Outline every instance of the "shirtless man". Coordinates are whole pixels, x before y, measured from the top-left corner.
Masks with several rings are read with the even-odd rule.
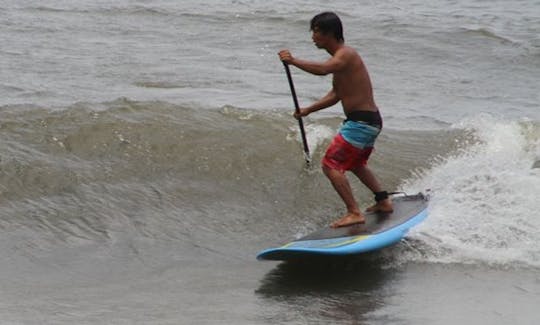
[[[322,163],[322,169],[346,205],[347,213],[341,218],[331,224],[333,228],[360,223],[365,223],[365,217],[360,210],[352,192],[350,185],[345,175],[345,171],[352,171],[375,195],[376,204],[368,208],[367,212],[392,212],[393,208],[387,192],[382,190],[381,186],[374,174],[367,166],[367,161],[373,149],[374,143],[382,127],[382,121],[378,108],[374,102],[371,82],[366,68],[360,56],[353,48],[346,46],[344,42],[342,25],[338,16],[331,12],[324,12],[314,17],[311,21],[312,40],[318,48],[326,50],[331,56],[326,62],[315,62],[303,60],[293,57],[289,50],[283,50],[279,52],[279,56],[282,61],[295,66],[311,74],[322,75],[333,74],[333,86],[330,92],[310,106],[301,109],[294,117],[299,118],[341,102],[346,116],[346,120],[328,148]]]

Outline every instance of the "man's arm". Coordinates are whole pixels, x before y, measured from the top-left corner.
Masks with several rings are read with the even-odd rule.
[[[333,88],[329,93],[311,105],[306,108],[304,108],[300,110],[300,114],[295,113],[294,116],[297,118],[309,115],[309,114],[314,112],[334,105],[338,103],[340,99],[338,97]]]
[[[281,60],[289,64],[291,64],[309,73],[317,75],[325,75],[336,72],[340,71],[346,67],[347,61],[345,56],[346,52],[343,50],[338,52],[328,60],[324,62],[318,62],[303,60],[295,58],[291,55],[290,51],[286,50],[282,50],[279,54]]]

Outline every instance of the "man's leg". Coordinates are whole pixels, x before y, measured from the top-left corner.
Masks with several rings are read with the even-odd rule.
[[[360,211],[357,203],[352,192],[350,185],[344,173],[341,172],[323,165],[323,170],[325,174],[329,179],[333,186],[340,196],[344,202],[347,208],[347,214],[340,219],[331,224],[331,227],[335,228],[337,227],[346,226],[358,223],[365,223],[365,218]]]
[[[382,189],[379,182],[372,171],[366,166],[362,165],[355,169],[353,172],[361,181],[364,185],[370,189],[374,193],[381,193]],[[365,211],[369,212],[393,212],[393,207],[390,198],[386,198],[379,201],[374,205],[370,207]]]

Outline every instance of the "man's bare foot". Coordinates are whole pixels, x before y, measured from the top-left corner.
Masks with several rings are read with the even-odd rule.
[[[330,227],[335,228],[347,226],[355,224],[361,224],[365,223],[365,217],[360,213],[348,213],[340,219],[332,223]]]
[[[392,203],[390,199],[385,199],[366,209],[366,212],[376,212],[389,213],[393,212],[393,207]]]

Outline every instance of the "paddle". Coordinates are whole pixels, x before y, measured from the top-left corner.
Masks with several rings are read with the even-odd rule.
[[[297,98],[294,85],[289,67],[289,65],[285,62],[283,62],[287,76],[293,100],[295,107],[295,111],[297,114],[300,113],[300,109]],[[302,118],[299,116],[298,121],[300,130],[303,143],[304,154],[306,162],[309,166],[311,159],[310,154],[305,132]]]

